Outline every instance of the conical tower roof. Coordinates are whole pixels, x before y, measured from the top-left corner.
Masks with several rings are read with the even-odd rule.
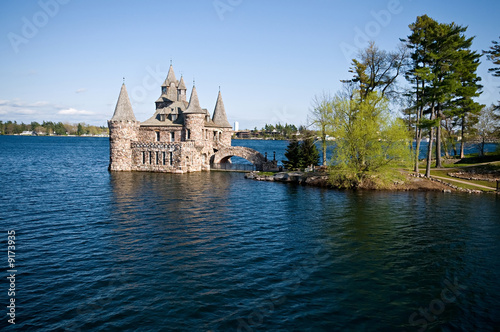
[[[128,95],[125,84],[123,82],[120,93],[115,109],[114,114],[111,120],[123,120],[136,121],[136,120]]]
[[[170,83],[170,85],[167,89],[167,93],[166,95],[167,99],[171,100],[172,101],[176,101],[177,99],[177,90],[175,86],[175,83]]]
[[[173,67],[174,66],[170,65],[168,73],[166,78],[162,86],[166,86],[169,87],[172,82],[176,85],[177,85],[177,82],[173,68]]]
[[[181,77],[178,87],[179,90],[187,90],[182,76]]]
[[[202,109],[199,103],[198,95],[197,94],[196,88],[194,85],[193,87],[190,98],[188,107],[184,113],[194,113],[205,114],[205,113]]]
[[[215,108],[213,115],[212,121],[218,126],[226,128],[232,128],[232,127],[228,121],[223,102],[220,90],[219,92]]]

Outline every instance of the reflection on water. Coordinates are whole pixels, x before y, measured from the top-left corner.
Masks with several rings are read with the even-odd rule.
[[[107,140],[63,139],[45,141],[34,138],[21,140],[27,144],[14,144],[10,138],[0,144],[0,155],[2,183],[9,183],[3,189],[0,205],[5,220],[19,235],[19,328],[26,330],[111,330],[292,331],[397,330],[492,331],[499,325],[500,261],[500,201],[496,196],[434,193],[340,191],[247,180],[239,173],[206,172],[193,174],[107,173],[108,144]],[[443,303],[441,294],[451,284],[461,291],[454,301]],[[2,319],[0,328],[8,324]]]

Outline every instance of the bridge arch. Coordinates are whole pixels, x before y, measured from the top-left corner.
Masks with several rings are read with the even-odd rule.
[[[256,167],[257,171],[262,169],[263,165],[266,161],[264,156],[259,152],[253,149],[245,147],[237,146],[232,146],[226,147],[218,151],[212,156],[211,161],[212,164],[216,164],[227,163],[232,156],[240,157],[245,159],[252,163]]]

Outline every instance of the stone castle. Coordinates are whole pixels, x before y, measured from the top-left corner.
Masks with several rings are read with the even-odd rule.
[[[195,86],[193,85],[189,102],[186,101],[186,88],[183,78],[177,80],[172,66],[170,66],[167,76],[161,87],[161,94],[156,103],[156,110],[153,116],[144,122],[136,121],[125,85],[122,85],[120,93],[113,116],[108,122],[110,134],[110,160],[109,171],[141,171],[183,173],[210,170],[210,163],[214,161],[215,154],[222,149],[226,151],[231,151],[232,126],[228,122],[220,90],[218,95],[212,118],[207,109],[201,108]],[[248,152],[248,156],[241,156],[252,159],[252,152]],[[235,152],[231,155],[241,155],[241,151]]]

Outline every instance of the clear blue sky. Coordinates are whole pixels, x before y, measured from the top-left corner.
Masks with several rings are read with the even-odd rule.
[[[467,36],[476,36],[472,49],[480,51],[488,48],[500,35],[500,1],[438,1],[434,0],[346,1],[236,0],[164,1],[103,1],[63,0],[11,1],[0,2],[0,120],[82,122],[103,126],[112,115],[124,76],[136,117],[142,122],[154,114],[154,101],[160,96],[160,86],[166,75],[171,58],[178,80],[183,73],[189,96],[194,78],[201,105],[213,112],[220,85],[229,122],[239,121],[241,128],[261,127],[266,123],[280,123],[306,124],[312,97],[324,91],[335,93],[340,87],[339,80],[349,78],[350,51],[366,45],[366,36],[384,50],[393,50],[401,39],[409,34],[408,25],[424,13],[442,23],[454,22],[468,27]],[[483,57],[479,72],[485,87],[480,102],[490,104],[500,99],[500,80],[494,78],[486,71],[492,64]]]

